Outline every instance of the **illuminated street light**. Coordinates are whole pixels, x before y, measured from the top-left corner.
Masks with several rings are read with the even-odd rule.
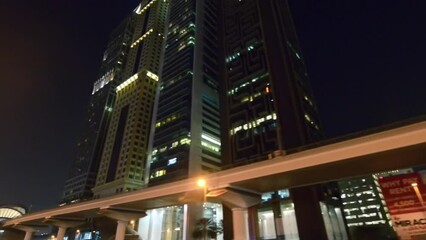
[[[206,181],[203,179],[199,179],[197,182],[197,184],[198,186],[203,188],[203,201],[205,204],[206,200],[207,190]]]
[[[197,185],[201,187],[205,187],[206,183],[204,179],[201,179],[197,181]]]

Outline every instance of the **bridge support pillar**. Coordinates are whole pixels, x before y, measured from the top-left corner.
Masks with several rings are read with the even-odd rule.
[[[57,240],[63,240],[67,229],[66,227],[59,227],[58,230],[57,236]]]
[[[24,240],[31,240],[32,239],[33,231],[27,230],[26,232],[25,230],[25,235]]]
[[[250,239],[249,228],[248,216],[248,212],[246,208],[232,208],[233,226],[233,228],[234,240],[245,240]]]
[[[132,220],[135,221],[140,218],[145,217],[146,215],[145,211],[137,209],[132,209],[110,208],[104,208],[99,211],[99,213],[109,218],[111,218],[117,220],[117,226],[115,235],[115,239],[118,240],[123,240],[125,239],[126,229],[128,229],[128,225]],[[131,234],[135,234],[134,230]],[[132,230],[134,229],[130,229],[128,230]]]
[[[14,225],[13,228],[20,230],[25,232],[24,240],[31,240],[34,232],[36,232],[39,230],[36,227],[32,226],[23,225],[17,224],[19,225]]]
[[[68,228],[72,228],[76,227],[85,223],[85,219],[69,218],[60,218],[53,217],[49,218],[45,218],[44,223],[50,224],[54,226],[58,227],[57,237],[56,235],[57,240],[63,240],[66,233],[66,231]]]
[[[248,208],[258,204],[261,202],[261,195],[257,193],[247,190],[238,188],[238,189],[231,186],[226,187],[218,189],[209,189],[208,197],[215,198],[220,201],[225,205],[232,210],[232,224],[233,240],[244,240],[255,239],[255,237],[250,230],[250,225],[251,225],[248,212]]]
[[[318,239],[319,240],[326,240],[328,239],[322,215],[320,206],[321,196],[322,191],[320,187],[316,185],[312,186],[308,186],[295,188],[290,189],[291,195],[294,203],[297,225],[298,226],[299,238],[302,240]]]
[[[126,228],[129,222],[127,221],[118,220],[117,223],[116,233],[115,238],[117,240],[124,240],[125,238],[125,236]]]

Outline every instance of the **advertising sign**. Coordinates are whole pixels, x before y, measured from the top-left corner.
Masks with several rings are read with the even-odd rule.
[[[401,239],[416,239],[416,236],[426,235],[426,207],[425,203],[426,199],[426,183],[424,177],[417,173],[413,173],[409,174],[399,175],[389,177],[379,178],[379,183],[390,214],[391,216],[394,228]]]

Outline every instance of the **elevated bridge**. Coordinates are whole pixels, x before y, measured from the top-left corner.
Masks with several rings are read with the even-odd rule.
[[[254,163],[225,170],[216,173],[138,190],[131,192],[45,210],[28,214],[22,217],[5,221],[3,227],[20,227],[43,223],[48,224],[54,223],[53,219],[63,223],[63,228],[70,227],[79,219],[98,217],[103,214],[124,221],[126,217],[142,216],[144,211],[151,209],[175,205],[189,204],[203,201],[206,189],[209,200],[227,201],[239,208],[248,206],[255,203],[258,196],[262,193],[283,189],[320,183],[379,172],[422,165],[426,163],[426,121],[412,124],[356,138],[330,144],[286,155],[277,156],[269,160]],[[234,226],[234,233],[235,239],[245,239],[244,232]],[[123,231],[118,223],[116,239],[123,239]],[[202,177],[206,182],[205,189],[200,188],[196,183]],[[121,213],[121,218],[116,213]]]

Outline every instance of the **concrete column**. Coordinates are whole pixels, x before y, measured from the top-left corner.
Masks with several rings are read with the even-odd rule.
[[[250,239],[249,232],[248,217],[248,213],[246,208],[233,208],[232,211],[233,222],[233,226],[234,240],[245,240]]]
[[[131,220],[138,220],[138,219],[146,216],[146,215],[145,211],[138,209],[134,209],[114,208],[108,207],[110,208],[104,208],[100,209],[99,214],[101,214],[109,218],[111,218],[118,221],[117,222],[116,235],[115,240],[124,240],[126,231],[128,225]]]
[[[63,240],[67,229],[66,227],[61,227],[61,225],[58,229],[57,238],[57,240]]]
[[[31,240],[32,239],[33,231],[26,231],[25,234],[24,240]]]
[[[232,209],[232,231],[231,231],[225,227],[231,224],[224,226],[224,234],[230,237],[233,233],[233,240],[244,240],[253,239],[256,237],[250,235],[250,232],[254,233],[253,229],[251,229],[253,226],[252,220],[249,216],[248,208],[260,203],[261,201],[261,195],[257,193],[244,189],[240,188],[236,189],[232,186],[228,186],[224,188],[210,189],[210,197],[220,201],[230,209]],[[228,220],[224,219],[224,222],[231,222]]]
[[[80,225],[85,223],[85,219],[69,218],[50,217],[43,219],[43,223],[52,225],[58,227],[57,237],[56,235],[57,240],[63,240],[65,235],[68,228],[73,228]]]
[[[299,240],[309,240],[313,239],[318,240],[326,240],[328,239],[326,230],[320,207],[321,195],[322,191],[320,185],[314,185],[310,186],[307,186],[289,189],[294,203],[295,208],[295,212],[299,236]]]
[[[125,238],[126,227],[128,223],[129,222],[125,221],[118,220],[117,223],[116,233],[115,240],[124,240]]]

